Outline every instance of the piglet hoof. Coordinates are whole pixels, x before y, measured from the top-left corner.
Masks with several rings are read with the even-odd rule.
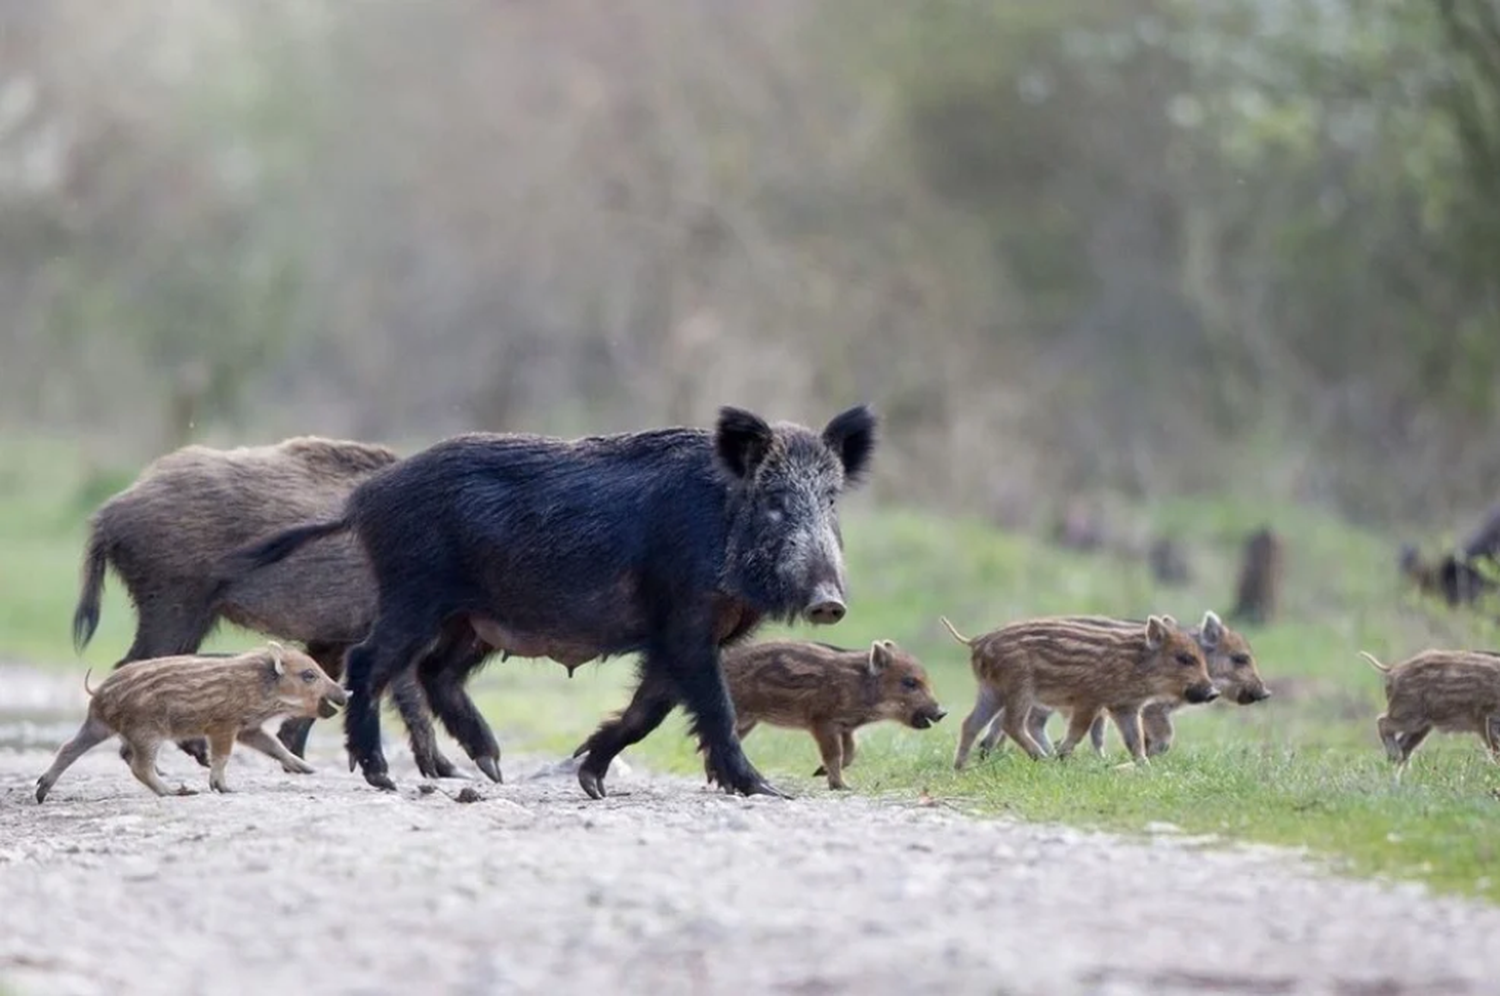
[[[476,766],[493,782],[497,784],[503,784],[503,778],[497,757],[482,755],[474,759]]]
[[[206,768],[211,767],[205,742],[200,739],[182,741],[178,743],[179,748],[197,761],[199,765]]]
[[[821,777],[826,775],[826,766],[821,765],[812,773],[812,777]]]
[[[311,765],[299,758],[293,755],[291,761],[283,762],[283,769],[285,773],[292,774],[310,774],[314,773],[316,769]]]
[[[828,788],[832,791],[850,791],[849,785],[842,783],[837,784],[830,784]]]
[[[197,790],[191,789],[184,785],[179,785],[173,794],[180,797],[194,796],[198,794]]]

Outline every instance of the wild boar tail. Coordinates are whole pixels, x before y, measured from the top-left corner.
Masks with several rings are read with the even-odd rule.
[[[961,635],[946,617],[940,615],[940,620],[948,630],[955,640],[965,645],[972,645],[972,640]]]
[[[211,600],[218,602],[231,586],[257,570],[278,563],[309,542],[346,531],[351,527],[352,521],[347,515],[337,520],[302,525],[290,528],[229,552],[220,560]]]
[[[86,692],[91,699],[94,695],[94,690],[90,687],[89,680],[91,673],[91,668],[87,669],[86,670],[83,681],[84,687]]]
[[[85,554],[82,586],[72,623],[73,641],[76,651],[82,651],[94,634],[100,619],[101,594],[106,572],[108,556],[108,544],[102,524],[96,524],[90,535]]]
[[[1387,673],[1392,669],[1383,664],[1372,655],[1362,650],[1358,653],[1367,660],[1374,668],[1382,673]]]

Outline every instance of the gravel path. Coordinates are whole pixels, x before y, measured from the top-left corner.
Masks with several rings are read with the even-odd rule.
[[[41,808],[29,796],[55,745],[75,730],[82,709],[58,721],[0,725],[0,989],[14,994],[261,994],[760,993],[1331,993],[1373,995],[1491,992],[1500,908],[1429,898],[1418,887],[1385,887],[1324,876],[1286,852],[1258,849],[1216,850],[1170,835],[1139,843],[1061,828],[971,819],[944,806],[901,805],[821,790],[792,801],[726,798],[694,782],[617,769],[609,784],[620,793],[599,803],[585,799],[566,761],[509,755],[504,787],[475,783],[483,800],[460,805],[455,782],[427,795],[400,744],[390,745],[396,796],[372,790],[344,767],[336,731],[321,723],[309,751],[318,773],[291,777],[260,755],[238,751],[228,771],[233,795],[157,799],[131,778],[110,741],[70,769]],[[161,755],[171,777],[205,788],[207,773],[174,750]],[[0,695],[18,687],[0,667]]]

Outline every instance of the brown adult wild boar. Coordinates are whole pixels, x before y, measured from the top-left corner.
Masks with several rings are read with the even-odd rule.
[[[1265,701],[1271,694],[1259,673],[1249,641],[1240,633],[1224,624],[1217,614],[1208,609],[1199,625],[1186,630],[1203,651],[1210,678],[1223,699],[1243,706]],[[1175,735],[1171,714],[1184,703],[1168,701],[1153,701],[1142,707],[1141,717],[1147,756],[1158,756],[1170,749]],[[1054,710],[1034,705],[1027,727],[1044,752],[1051,753],[1052,746],[1044,728]],[[1121,619],[1105,616],[1070,616],[1065,618],[1076,622],[1136,629],[1144,625],[1144,621]],[[1002,712],[994,721],[979,745],[981,757],[993,750],[1004,737]],[[1105,720],[1101,714],[1090,728],[1089,737],[1096,753],[1103,754]],[[1164,620],[1175,626],[1177,621],[1170,616],[1162,616]]]
[[[341,677],[345,650],[362,639],[371,624],[375,602],[374,584],[362,552],[350,536],[329,537],[215,594],[214,568],[225,553],[241,545],[294,524],[336,511],[356,484],[398,461],[397,453],[383,446],[317,437],[293,437],[274,445],[218,449],[193,444],[153,460],[130,486],[103,503],[91,518],[82,589],[73,622],[75,645],[82,650],[97,628],[106,567],[114,567],[138,613],[135,641],[116,667],[144,659],[195,654],[221,619],[278,639],[301,643],[330,677]],[[418,768],[428,777],[452,777],[456,769],[438,750],[425,701],[412,675],[395,677],[391,690],[408,730]],[[295,717],[281,725],[279,739],[301,757],[312,719]],[[188,740],[181,747],[207,765],[206,744]]]
[[[1389,667],[1364,650],[1359,653],[1383,675],[1388,709],[1376,719],[1377,729],[1390,760],[1398,766],[1398,779],[1415,751],[1432,730],[1477,733],[1494,761],[1500,761],[1500,657],[1486,653],[1457,650],[1426,650]]]
[[[195,794],[184,785],[172,790],[160,780],[154,762],[161,742],[170,738],[205,737],[210,747],[210,788],[229,793],[224,770],[236,739],[277,759],[289,773],[310,773],[313,769],[260,727],[274,717],[288,715],[331,717],[346,701],[345,693],[310,656],[274,643],[267,647],[231,657],[178,656],[142,661],[112,671],[96,690],[84,683],[91,699],[86,720],[74,738],[60,748],[50,768],[37,781],[35,796],[42,803],[63,772],[87,751],[115,734],[130,746],[129,765],[134,776],[159,796]]]
[[[1016,622],[972,639],[962,636],[945,617],[941,620],[955,640],[971,648],[971,663],[979,688],[975,707],[963,724],[954,767],[962,769],[976,737],[998,712],[1005,710],[1004,731],[1035,760],[1045,756],[1025,725],[1034,704],[1060,710],[1071,716],[1068,733],[1056,754],[1067,758],[1101,712],[1109,712],[1134,760],[1146,763],[1141,730],[1140,709],[1151,700],[1206,702],[1218,698],[1198,642],[1173,623],[1153,615],[1141,626],[1133,629],[1080,622],[1063,617],[1046,617]]]
[[[918,660],[889,640],[877,640],[866,650],[846,649],[819,642],[773,641],[732,646],[723,652],[721,664],[734,706],[737,736],[742,740],[760,723],[805,730],[816,740],[823,763],[813,775],[826,775],[830,789],[846,789],[842,771],[852,763],[856,754],[855,729],[884,719],[899,722],[918,730],[926,729],[947,715],[932,693],[927,674]]]

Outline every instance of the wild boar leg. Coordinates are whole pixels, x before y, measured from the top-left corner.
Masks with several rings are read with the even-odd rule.
[[[459,773],[451,761],[444,756],[437,746],[435,730],[428,714],[431,697],[423,693],[414,667],[393,674],[390,681],[389,690],[408,733],[408,740],[413,757],[420,774],[428,778],[459,778]]]
[[[473,638],[465,623],[463,635],[445,639],[442,645],[419,662],[416,669],[417,678],[428,703],[448,732],[492,782],[504,783],[500,764],[501,752],[493,732],[464,688],[466,680],[492,651],[489,645]],[[444,760],[446,771],[429,777],[463,777]]]
[[[38,804],[42,803],[63,772],[88,751],[113,735],[114,731],[98,719],[89,717],[72,740],[62,746],[57,753],[51,766],[37,781],[35,794]]]
[[[225,780],[225,771],[236,737],[236,731],[231,728],[226,728],[213,731],[208,738],[210,753],[210,788],[221,793],[228,793],[232,791]]]
[[[690,728],[708,757],[715,773],[715,782],[727,793],[790,798],[769,783],[748,760],[735,734],[735,712],[720,664],[720,651],[711,622],[706,625],[699,613],[681,612],[664,634],[651,642],[644,657],[647,670],[659,670],[672,684],[690,718]]]
[[[159,796],[190,796],[198,793],[181,784],[174,790],[161,781],[157,773],[155,762],[159,747],[159,741],[132,738],[130,745],[131,749],[130,768],[135,777]]]
[[[1487,716],[1484,729],[1484,736],[1489,753],[1489,760],[1494,763],[1500,763],[1500,714]]]
[[[978,688],[975,705],[962,724],[960,738],[954,761],[954,770],[961,770],[966,763],[974,741],[986,724],[994,718],[1004,705],[998,692],[989,684],[981,682]],[[1011,717],[1007,709],[1007,720]]]
[[[1110,709],[1110,714],[1128,751],[1136,762],[1140,764],[1150,763],[1144,748],[1142,728],[1141,713],[1138,708]]]
[[[839,731],[832,727],[821,725],[811,731],[814,738],[817,743],[827,776],[828,786],[831,790],[843,790],[848,789],[842,778],[842,746]]]
[[[389,604],[408,608],[403,614],[381,612],[365,639],[350,650],[346,658],[346,687],[348,691],[348,703],[345,714],[346,745],[352,769],[358,766],[368,784],[386,791],[396,791],[396,784],[390,779],[381,741],[379,702],[393,676],[410,667],[430,648],[441,627],[441,620],[425,618],[426,612],[413,612],[409,607],[426,607],[429,603],[423,598],[404,597],[399,592],[391,594]],[[386,593],[382,592],[381,605],[386,604]]]
[[[640,740],[661,723],[677,703],[676,694],[664,679],[641,668],[641,679],[631,700],[623,711],[604,723],[572,754],[575,758],[587,755],[579,768],[578,775],[581,786],[591,798],[598,799],[605,797],[604,778],[612,761],[622,750]],[[705,771],[711,781],[713,776],[711,761],[705,756]]]
[[[1064,740],[1057,748],[1056,755],[1060,760],[1070,757],[1076,747],[1088,734],[1098,714],[1098,708],[1079,707],[1074,709],[1070,717],[1068,731]]]
[[[312,773],[316,770],[305,761],[291,752],[276,738],[259,728],[241,730],[237,737],[238,741],[246,746],[261,752],[280,762],[286,773],[308,774]]]

